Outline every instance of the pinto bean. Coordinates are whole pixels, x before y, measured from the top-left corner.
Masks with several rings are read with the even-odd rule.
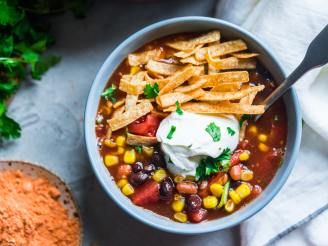
[[[196,183],[188,181],[182,181],[177,184],[176,189],[177,189],[179,193],[184,194],[196,194],[198,189],[198,185]]]
[[[229,173],[230,175],[233,180],[240,180],[241,176],[241,169],[240,165],[234,165],[236,166],[231,167]]]

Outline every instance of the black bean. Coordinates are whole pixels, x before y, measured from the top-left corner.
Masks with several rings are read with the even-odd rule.
[[[128,177],[130,183],[134,186],[138,186],[144,183],[145,183],[145,182],[148,178],[149,177],[148,174],[143,172],[144,171],[140,171],[136,173],[132,173],[129,177],[129,179]]]
[[[194,212],[198,211],[201,207],[202,203],[202,199],[196,194],[191,194],[193,195],[189,195],[186,200],[186,210],[189,212]]]
[[[133,164],[132,166],[132,170],[135,174],[136,173],[143,170],[143,163],[141,162],[137,162]]]
[[[149,173],[151,173],[155,171],[156,169],[155,165],[153,164],[147,164],[149,165],[145,165],[144,168],[144,172]]]
[[[163,153],[161,151],[155,150],[153,154],[151,160],[151,164],[152,162],[155,166],[160,167],[165,167],[166,165]]]
[[[163,200],[167,200],[165,201],[171,200],[173,196],[174,184],[171,178],[169,177],[168,177],[161,182],[160,187],[160,198]]]

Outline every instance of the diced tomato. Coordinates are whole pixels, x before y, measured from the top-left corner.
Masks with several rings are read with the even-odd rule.
[[[198,223],[204,220],[205,219],[206,219],[208,213],[209,212],[205,209],[202,208],[197,211],[188,213],[188,217],[190,221],[197,223]]]
[[[142,117],[133,122],[129,125],[128,126],[128,130],[130,133],[144,136],[148,136],[153,137],[155,136],[161,120],[157,115],[151,113],[144,116]]]
[[[142,206],[150,203],[154,203],[158,201],[160,197],[160,193],[159,191],[160,185],[156,182],[152,180],[150,180],[145,183],[137,188],[135,192],[132,196],[132,202],[137,205]]]
[[[116,177],[117,179],[128,178],[126,177],[132,173],[132,169],[131,165],[122,165],[118,166]]]
[[[232,155],[230,159],[230,166],[232,166],[236,165],[240,163],[239,157],[241,152],[240,150],[236,150]]]

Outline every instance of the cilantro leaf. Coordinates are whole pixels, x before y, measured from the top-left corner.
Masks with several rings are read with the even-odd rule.
[[[135,145],[135,147],[134,145],[135,149],[138,153],[142,153],[142,145]]]
[[[14,25],[20,21],[24,16],[24,12],[21,11],[17,8],[8,4],[7,1],[0,1],[0,25],[5,25],[3,26],[9,25],[13,26]]]
[[[113,102],[114,104],[116,101],[116,97],[115,99],[114,94],[116,90],[116,86],[113,84],[105,90],[101,95],[103,97],[107,100],[109,100]]]
[[[239,126],[241,127],[243,125],[244,121],[248,120],[252,118],[252,116],[250,115],[243,114],[240,119],[239,122]]]
[[[0,118],[6,111],[6,106],[4,102],[5,101],[1,101],[0,99]]]
[[[3,113],[0,118],[0,137],[4,138],[5,139],[15,139],[20,137],[21,135],[21,129],[18,123],[14,121],[14,120],[10,118],[4,113]]]
[[[159,87],[157,83],[153,83],[155,84],[153,86],[149,84],[146,84],[145,88],[144,89],[144,94],[147,99],[155,98],[158,95],[159,91]]]
[[[176,111],[178,115],[183,115],[183,112],[178,101],[176,101],[175,105],[176,103]]]
[[[171,140],[173,137],[173,135],[176,130],[176,126],[171,126],[170,130],[167,136],[168,137],[166,138]]]
[[[0,38],[0,55],[6,57],[11,56],[12,52],[13,52],[14,46],[13,36],[11,35],[9,36],[4,36]]]
[[[221,137],[221,131],[219,126],[218,126],[213,122],[211,122],[207,127],[206,129],[205,127],[205,130],[212,138],[214,142],[216,142],[220,141]]]
[[[0,82],[0,98],[4,98],[4,99],[8,97],[14,93],[17,89],[18,87],[17,83],[13,82],[14,81],[11,81],[7,82]]]
[[[213,174],[219,172],[226,172],[228,171],[230,166],[231,150],[227,148],[223,150],[223,151],[217,158],[207,157],[201,160],[197,168],[196,169],[196,176],[197,180],[203,180],[207,178]]]
[[[61,59],[59,56],[49,55],[51,56],[42,57],[32,65],[31,74],[33,79],[41,80],[41,75],[42,75],[52,66],[56,65],[60,60]]]
[[[235,134],[235,130],[231,129],[233,128],[227,127],[227,131],[230,136],[234,136]]]

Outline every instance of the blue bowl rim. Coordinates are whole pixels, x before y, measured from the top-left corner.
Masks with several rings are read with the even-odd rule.
[[[291,149],[287,150],[292,153],[289,162],[283,164],[288,166],[281,175],[269,194],[260,202],[256,203],[254,201],[245,208],[250,207],[247,211],[240,215],[232,222],[212,224],[211,226],[205,226],[204,222],[199,224],[183,224],[189,226],[180,228],[179,223],[169,220],[171,225],[169,226],[156,223],[162,220],[167,222],[165,217],[160,216],[150,211],[146,210],[150,217],[154,217],[154,221],[146,219],[137,213],[133,213],[130,209],[121,204],[108,188],[105,179],[109,179],[108,174],[103,174],[101,170],[99,171],[91,149],[91,145],[96,144],[96,139],[91,139],[88,121],[93,121],[93,118],[88,118],[89,113],[92,109],[90,104],[92,91],[96,89],[97,81],[101,79],[101,74],[105,72],[106,68],[111,60],[117,56],[129,43],[146,33],[171,24],[183,22],[190,22],[194,21],[201,22],[210,22],[230,28],[248,37],[263,48],[269,55],[271,60],[273,60],[285,76],[286,72],[273,51],[265,43],[249,32],[238,26],[229,22],[219,19],[209,17],[195,16],[188,16],[186,17],[179,17],[163,20],[147,26],[131,35],[113,50],[102,65],[97,74],[91,86],[89,93],[85,110],[84,125],[85,141],[88,154],[91,165],[96,176],[102,187],[115,203],[134,218],[150,226],[167,232],[186,235],[191,234],[197,234],[211,232],[229,228],[239,224],[257,213],[262,209],[275,197],[287,180],[295,164],[297,154],[299,151],[301,140],[301,132],[302,128],[301,119],[302,119],[300,105],[295,91],[292,87],[288,93],[293,103],[295,114],[295,139]],[[215,220],[216,222],[232,216],[232,215]],[[132,206],[137,207],[133,203]],[[95,100],[100,100],[97,97]]]

